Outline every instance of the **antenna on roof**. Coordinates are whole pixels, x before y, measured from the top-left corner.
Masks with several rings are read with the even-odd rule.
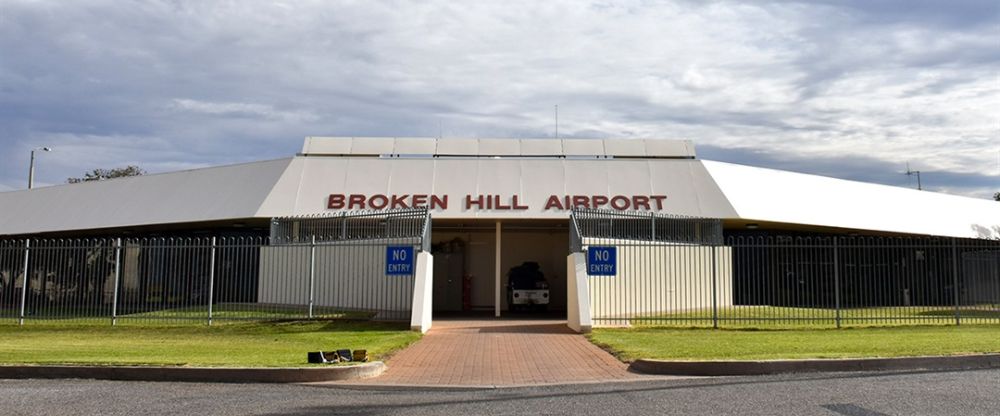
[[[918,183],[918,190],[922,190],[921,180],[920,175],[920,171],[915,171],[911,170],[908,161],[907,163],[907,167],[905,175],[910,176],[916,175]]]
[[[555,138],[559,138],[558,127],[559,124],[558,119],[558,105],[555,105],[555,111],[554,109],[555,117]]]

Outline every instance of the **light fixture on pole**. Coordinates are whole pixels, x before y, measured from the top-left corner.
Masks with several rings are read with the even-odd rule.
[[[34,171],[35,151],[41,150],[47,152],[51,151],[51,148],[45,147],[40,147],[31,150],[31,155],[29,169],[28,185],[28,189],[32,189],[33,185]]]

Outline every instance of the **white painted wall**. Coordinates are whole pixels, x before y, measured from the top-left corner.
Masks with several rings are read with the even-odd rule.
[[[633,246],[618,244],[617,265],[618,274],[614,276],[588,276],[589,300],[592,318],[597,326],[629,325],[628,318],[666,313],[712,308],[713,294],[712,285],[713,277],[712,249],[716,250],[715,264],[716,304],[719,308],[732,305],[732,249],[728,247],[713,247],[678,245],[646,245]],[[599,320],[598,318],[619,318],[623,319]],[[605,242],[598,245],[614,245]]]
[[[385,312],[383,317],[395,319],[406,318],[411,307],[415,276],[389,276],[385,274],[385,245],[373,243],[369,245],[316,245],[314,284],[314,306],[340,308],[346,310],[376,310]],[[284,304],[307,305],[309,300],[310,246],[273,246],[261,248],[258,302],[270,304]]]
[[[682,159],[559,159],[423,158],[419,159],[355,157],[298,157],[291,163],[285,176],[297,180],[279,180],[269,197],[260,206],[257,216],[263,217],[331,213],[327,206],[329,194],[398,195],[431,194],[448,195],[448,208],[433,210],[434,218],[484,218],[489,219],[522,218],[551,219],[568,217],[568,210],[544,209],[550,195],[572,195],[599,196],[667,195],[661,212],[682,215],[727,218],[732,217],[734,212],[698,160]],[[529,206],[527,210],[508,210],[477,208],[468,209],[465,205],[465,195],[501,195],[505,204],[511,203],[510,197],[517,195],[521,204]]]

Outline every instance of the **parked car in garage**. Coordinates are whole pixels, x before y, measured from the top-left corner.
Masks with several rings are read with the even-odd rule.
[[[541,271],[538,263],[529,261],[510,269],[508,273],[507,298],[510,311],[527,310],[546,310],[550,296],[549,285]]]

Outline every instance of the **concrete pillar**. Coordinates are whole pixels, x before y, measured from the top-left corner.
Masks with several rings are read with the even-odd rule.
[[[411,330],[425,333],[432,327],[433,283],[433,258],[431,254],[425,251],[422,251],[417,254],[414,277],[414,287],[412,304],[411,309]]]
[[[579,333],[587,333],[591,331],[592,327],[591,310],[589,289],[587,277],[586,258],[586,253],[571,253],[567,258],[567,324],[569,328]]]

